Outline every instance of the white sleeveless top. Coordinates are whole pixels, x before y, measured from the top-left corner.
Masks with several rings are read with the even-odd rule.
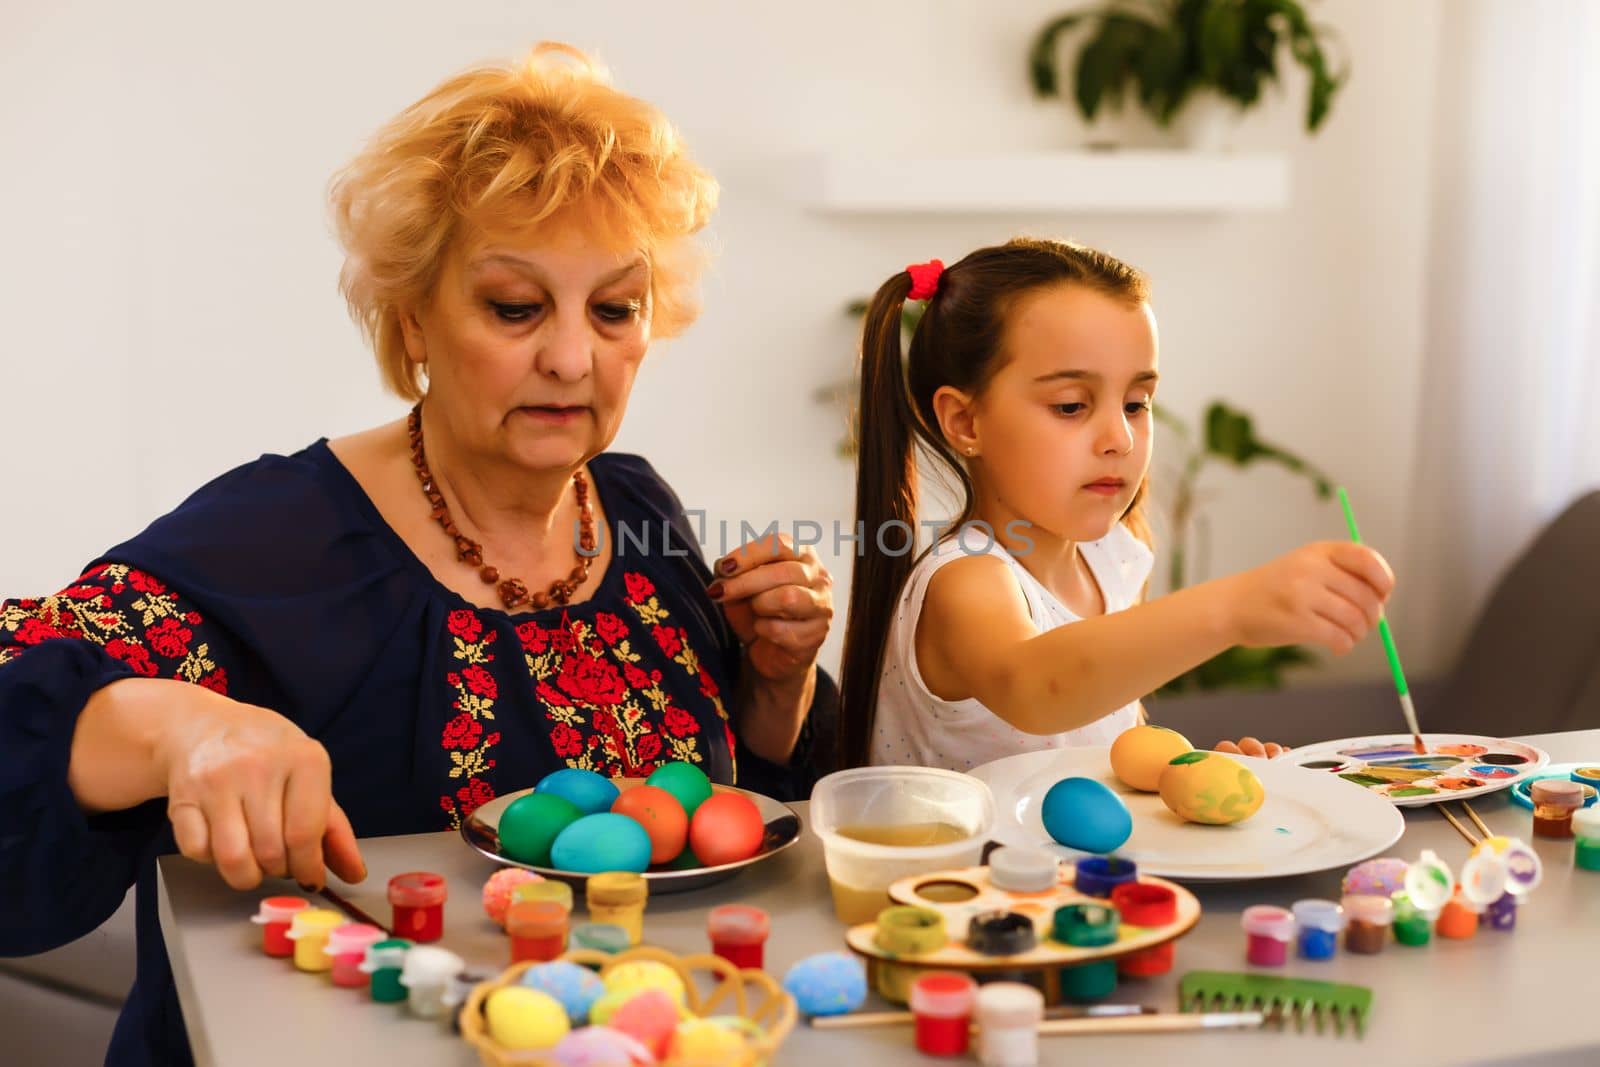
[[[965,555],[993,555],[1005,561],[1025,596],[1033,622],[1041,632],[1081,620],[1015,558],[981,530],[968,527],[959,538],[948,537],[921,558],[907,578],[887,640],[879,682],[871,763],[930,766],[963,771],[1020,752],[1080,745],[1109,745],[1121,732],[1137,723],[1137,703],[1129,704],[1084,727],[1050,735],[1027,734],[1011,726],[975,698],[950,703],[935,696],[926,688],[916,662],[915,633],[929,581],[940,567]],[[1107,614],[1134,605],[1153,566],[1153,553],[1119,523],[1104,539],[1078,545],[1101,591]]]

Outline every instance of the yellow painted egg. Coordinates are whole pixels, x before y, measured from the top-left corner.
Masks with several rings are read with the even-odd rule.
[[[1187,821],[1216,825],[1237,823],[1253,815],[1262,805],[1265,795],[1261,782],[1249,769],[1227,756],[1205,751],[1189,751],[1172,759],[1160,778],[1159,790],[1162,801],[1173,812]]]
[[[1193,749],[1192,745],[1183,735],[1167,728],[1150,725],[1139,725],[1123,731],[1116,739],[1110,748],[1110,761],[1113,772],[1120,781],[1131,788],[1145,792],[1158,792],[1161,776],[1174,758]]]
[[[747,1046],[747,1038],[743,1033],[708,1019],[694,1018],[679,1023],[669,1043],[667,1059],[704,1063],[734,1063],[743,1055]]]
[[[558,1001],[545,993],[519,986],[512,986],[499,989],[490,994],[484,1007],[490,1038],[505,1049],[535,1050],[553,1047],[567,1035],[570,1025],[566,1011]]]

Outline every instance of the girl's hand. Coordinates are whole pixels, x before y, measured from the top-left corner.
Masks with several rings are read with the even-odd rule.
[[[1234,644],[1257,647],[1310,643],[1321,645],[1337,655],[1348,653],[1375,625],[1396,581],[1384,558],[1368,547],[1350,542],[1320,542],[1307,545],[1262,566],[1222,580],[1228,584],[1230,633]]]
[[[1236,743],[1228,740],[1219,741],[1213,750],[1220,753],[1237,754],[1271,759],[1289,751],[1289,747],[1270,742],[1264,743],[1253,737],[1245,737]]]
[[[750,665],[762,680],[779,684],[804,680],[813,668],[821,646],[827,635],[833,613],[831,576],[809,545],[796,550],[787,536],[776,534],[746,543],[714,565],[716,579],[707,589],[709,597],[721,604],[730,625],[744,646]]]

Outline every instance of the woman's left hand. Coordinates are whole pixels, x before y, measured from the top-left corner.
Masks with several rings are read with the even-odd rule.
[[[713,569],[716,577],[707,590],[712,599],[720,603],[735,634],[744,645],[749,663],[761,680],[775,684],[803,682],[812,670],[830,625],[833,613],[831,576],[809,545],[796,549],[788,537],[777,533],[747,543],[717,562]]]
[[[1228,740],[1220,741],[1213,750],[1220,753],[1238,754],[1271,759],[1289,751],[1289,747],[1270,742],[1264,743],[1253,737],[1245,737],[1236,743]]]

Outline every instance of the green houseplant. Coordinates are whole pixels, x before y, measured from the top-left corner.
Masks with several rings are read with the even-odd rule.
[[[1057,49],[1063,35],[1082,28],[1087,32],[1076,52],[1072,81],[1076,108],[1091,122],[1105,105],[1119,110],[1129,96],[1161,127],[1167,127],[1192,98],[1208,89],[1245,110],[1257,104],[1266,85],[1279,81],[1279,55],[1286,44],[1291,59],[1305,69],[1310,79],[1304,125],[1314,133],[1328,116],[1336,93],[1348,78],[1347,65],[1334,70],[1326,48],[1336,40],[1333,30],[1312,22],[1305,5],[1297,0],[1113,0],[1101,6],[1061,15],[1040,28],[1029,49],[1028,65],[1034,93],[1042,98],[1061,95]]]

